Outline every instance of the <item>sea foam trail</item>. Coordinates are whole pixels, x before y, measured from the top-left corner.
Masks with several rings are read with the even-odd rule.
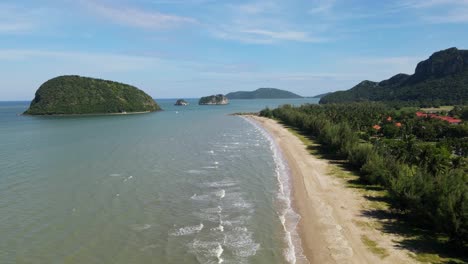
[[[284,251],[284,256],[287,262],[292,264],[301,263],[309,263],[309,262],[303,253],[302,244],[297,229],[297,225],[299,221],[300,217],[293,209],[291,203],[291,191],[289,170],[279,147],[269,133],[262,127],[248,118],[241,117],[256,128],[264,138],[268,140],[275,164],[275,172],[278,183],[278,202],[284,204],[278,209],[278,214],[284,230],[284,239],[287,247]]]
[[[175,236],[182,236],[194,234],[200,232],[203,228],[204,227],[203,223],[198,224],[200,225],[192,226],[188,226],[180,228],[171,233],[170,234],[170,235]]]

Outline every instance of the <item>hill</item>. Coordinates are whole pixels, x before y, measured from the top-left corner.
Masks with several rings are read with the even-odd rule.
[[[328,93],[319,94],[312,97],[313,98],[321,98],[329,94],[331,94],[331,92],[326,92]]]
[[[219,95],[213,95],[200,98],[199,103],[199,105],[227,105],[229,102],[228,98],[225,96],[221,94],[217,94]]]
[[[456,47],[434,53],[430,58],[417,64],[414,75],[401,74],[401,73],[381,82],[363,81],[349,90],[335,92],[321,98],[320,103],[335,103],[359,101],[375,101],[406,102],[423,105],[442,105],[465,104],[468,102],[468,50],[458,50]]]
[[[47,81],[36,91],[35,97],[31,103],[30,108],[23,114],[32,115],[51,115],[74,114],[102,114],[132,112],[149,112],[161,110],[154,100],[144,92],[133,86],[116,82],[79,76],[60,76]]]
[[[260,88],[254,91],[241,91],[229,93],[226,96],[227,98],[232,99],[273,99],[296,98],[303,98],[302,96],[295,94],[291,92],[274,88]]]

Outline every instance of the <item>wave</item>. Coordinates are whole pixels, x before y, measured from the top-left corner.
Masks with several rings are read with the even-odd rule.
[[[222,199],[224,198],[226,193],[224,189],[220,189],[222,190],[216,192],[215,195],[221,199]]]
[[[148,229],[152,227],[151,226],[150,224],[144,224],[140,225],[138,224],[134,224],[136,225],[131,225],[131,228],[135,231],[143,231]]]
[[[199,223],[201,224],[193,226],[188,226],[180,228],[170,233],[171,236],[182,236],[194,234],[200,232],[204,227],[203,223]]]
[[[190,174],[204,174],[204,171],[200,170],[196,170],[192,169],[194,170],[187,170],[186,172]]]
[[[241,117],[246,121],[252,125],[264,138],[268,140],[275,164],[275,172],[278,184],[278,193],[277,197],[278,207],[278,214],[284,230],[284,238],[286,246],[287,246],[283,253],[285,258],[288,262],[293,264],[298,262],[305,263],[309,263],[303,252],[302,245],[297,229],[297,225],[301,217],[293,210],[291,203],[291,191],[289,170],[279,147],[269,133],[255,122],[247,118]]]
[[[191,247],[189,251],[193,253],[196,257],[199,263],[220,263],[224,262],[222,255],[224,251],[223,245],[219,242],[215,241],[203,241],[196,239],[188,246]]]

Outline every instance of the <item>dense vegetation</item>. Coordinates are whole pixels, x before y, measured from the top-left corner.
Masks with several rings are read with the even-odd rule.
[[[116,82],[77,76],[60,76],[43,83],[37,91],[29,109],[24,113],[30,115],[46,115],[69,114],[93,114],[158,111],[160,108],[151,97],[144,92],[132,86]]]
[[[199,103],[199,105],[223,105],[228,104],[228,100],[227,97],[221,94],[217,94],[219,95],[213,95],[200,98]]]
[[[303,97],[294,93],[287,91],[274,88],[259,88],[259,89],[249,92],[245,91],[241,91],[229,93],[226,96],[227,98],[232,99],[274,99],[297,98],[303,98]]]
[[[260,112],[262,116],[278,119],[287,125],[291,126],[314,138],[327,150],[345,160],[358,171],[363,182],[380,185],[388,189],[394,210],[407,216],[416,223],[430,229],[447,234],[453,242],[459,245],[466,245],[468,239],[468,107],[456,107],[448,114],[465,120],[457,126],[435,118],[415,117],[416,108],[395,109],[383,103],[360,103],[292,106],[286,105],[273,110],[265,109]]]
[[[367,101],[405,102],[408,105],[421,105],[432,106],[462,104],[468,103],[468,50],[459,50],[455,48],[445,50],[434,53],[428,60],[423,61],[418,64],[413,75],[402,74],[398,74],[389,79],[380,82],[364,81],[347,91],[340,91],[332,93],[321,98],[320,103],[339,103],[344,102]]]

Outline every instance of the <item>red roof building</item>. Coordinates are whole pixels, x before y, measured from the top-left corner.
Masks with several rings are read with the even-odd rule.
[[[462,122],[462,120],[458,119],[448,116],[440,116],[436,114],[428,114],[421,112],[416,112],[416,116],[418,117],[422,117],[426,118],[427,117],[439,119],[447,122],[451,124],[458,124]]]

